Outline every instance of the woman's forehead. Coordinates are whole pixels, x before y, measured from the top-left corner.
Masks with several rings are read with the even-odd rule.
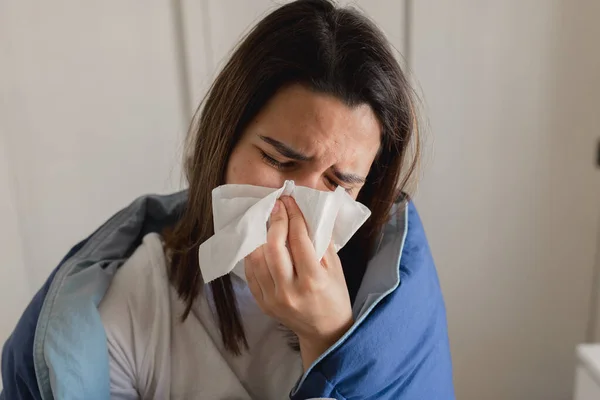
[[[281,141],[310,156],[318,157],[323,155],[335,153],[340,157],[364,157],[376,154],[380,144],[381,131],[379,122],[372,110],[367,104],[363,104],[350,107],[331,95],[316,92],[299,85],[293,85],[280,90],[273,97],[264,107],[254,120],[250,128],[255,134],[272,138]]]

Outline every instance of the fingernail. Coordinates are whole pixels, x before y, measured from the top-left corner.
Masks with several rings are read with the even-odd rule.
[[[280,206],[280,200],[276,200],[275,204],[272,210],[272,213],[270,214],[274,214],[279,210]]]

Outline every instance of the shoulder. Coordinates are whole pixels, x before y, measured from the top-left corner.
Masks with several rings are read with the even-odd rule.
[[[384,386],[393,381],[389,386],[399,397],[436,399],[441,398],[448,399],[453,398],[452,379],[452,369],[449,346],[445,305],[435,265],[423,225],[414,203],[408,201],[402,214],[404,219],[398,223],[404,226],[400,260],[397,266],[399,270],[399,286],[373,310],[365,324],[357,331],[358,335],[355,340],[377,356],[378,360],[389,367],[380,369],[372,381],[378,381]]]
[[[118,288],[127,287],[127,293],[134,294],[145,291],[145,286],[138,284],[144,282],[157,284],[166,278],[166,258],[161,237],[155,233],[150,233],[143,238],[142,242],[117,272],[111,283],[111,288]],[[137,282],[137,285],[130,285]]]
[[[393,239],[388,239],[392,247],[397,249],[400,253],[399,262],[391,267],[399,269],[395,272],[399,274],[399,284],[397,289],[393,291],[391,298],[402,297],[402,303],[408,301],[419,304],[418,312],[422,317],[424,311],[438,311],[443,308],[443,301],[437,272],[423,224],[416,207],[412,201],[408,201],[397,205],[397,208],[385,229]],[[415,308],[403,307],[406,312],[412,312]],[[388,260],[382,268],[387,266]]]
[[[401,393],[422,395],[427,398],[453,398],[452,375],[452,366],[449,347],[446,312],[445,306],[436,268],[422,222],[414,204],[410,201],[407,205],[407,231],[399,267],[400,273],[400,285],[390,298],[390,310],[393,314],[398,333],[403,340],[398,341],[397,356],[405,361],[407,368],[405,377],[412,377],[403,382]],[[409,370],[415,371],[412,375]]]
[[[406,207],[406,235],[403,246],[400,264],[400,285],[403,286],[419,286],[421,294],[415,293],[413,295],[428,297],[433,294],[437,294],[436,299],[441,299],[441,292],[437,272],[423,225],[414,203],[409,202]]]
[[[123,325],[123,320],[127,318],[128,323],[148,324],[155,311],[168,307],[169,297],[169,285],[166,272],[166,259],[160,235],[152,233],[145,236],[141,244],[120,268],[115,275],[99,307],[103,323],[108,330],[112,327]],[[158,307],[152,311],[153,305]]]
[[[115,275],[106,293],[99,306],[100,315],[107,335],[108,343],[122,348],[124,352],[140,349],[140,345],[147,341],[151,332],[156,329],[156,325],[162,321],[168,322],[170,309],[169,302],[169,284],[166,272],[166,260],[160,235],[154,234],[148,234],[130,257],[120,268]]]
[[[160,235],[150,234],[144,237],[143,241],[115,275],[107,292],[99,305],[100,316],[105,330],[109,355],[111,387],[112,395],[119,394],[146,393],[147,388],[152,386],[150,380],[155,365],[161,366],[166,365],[164,358],[164,349],[168,348],[171,318],[170,287],[166,272],[166,260]]]
[[[399,287],[392,293],[391,300],[395,312],[400,312],[404,321],[403,325],[404,333],[415,338],[416,343],[424,336],[430,336],[433,341],[440,340],[447,341],[447,330],[445,306],[436,268],[422,222],[413,202],[409,202],[406,207],[406,233],[401,255],[399,268],[400,280]]]

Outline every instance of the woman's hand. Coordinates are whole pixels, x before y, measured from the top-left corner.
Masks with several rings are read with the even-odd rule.
[[[331,244],[322,260],[317,259],[302,213],[294,200],[286,196],[277,201],[272,213],[266,243],[245,258],[245,271],[249,287],[259,306],[264,313],[271,316],[296,333],[299,339],[303,364],[305,370],[349,329],[353,322],[351,304],[340,260]]]

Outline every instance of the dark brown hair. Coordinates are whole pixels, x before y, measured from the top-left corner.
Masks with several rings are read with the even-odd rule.
[[[357,200],[366,205],[372,212],[371,217],[339,253],[352,300],[356,294],[379,232],[388,219],[392,205],[402,192],[416,165],[418,152],[411,160],[407,160],[409,143],[417,131],[410,87],[385,37],[372,22],[355,10],[339,8],[327,0],[299,0],[282,6],[262,19],[240,43],[214,82],[195,117],[188,136],[188,151],[185,168],[189,191],[186,209],[180,221],[165,237],[167,251],[171,254],[169,278],[183,300],[187,303],[186,318],[203,285],[198,258],[199,245],[213,235],[211,190],[224,183],[226,168],[231,153],[248,123],[280,87],[298,82],[317,92],[333,95],[349,106],[368,104],[380,122],[382,130],[381,147]],[[209,283],[216,308],[224,348],[237,355],[247,344],[230,276],[226,275]]]

